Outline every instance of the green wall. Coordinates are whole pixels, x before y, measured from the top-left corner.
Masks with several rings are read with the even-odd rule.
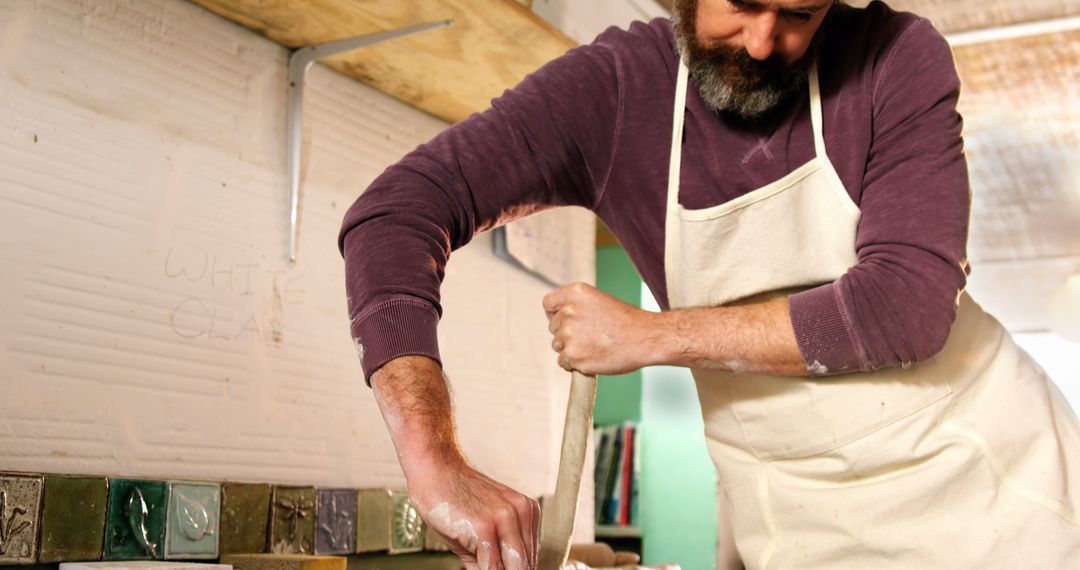
[[[622,423],[626,421],[638,422],[641,418],[642,388],[642,372],[638,371],[624,375],[599,377],[597,399],[594,414],[594,423],[598,425]],[[635,306],[640,306],[643,284],[639,275],[620,246],[598,247],[596,253],[597,287],[623,301]]]
[[[651,367],[628,375],[600,378],[595,419],[596,425],[633,421],[638,423],[642,455],[641,460],[639,503],[643,541],[643,562],[647,564],[678,563],[685,570],[715,570],[717,522],[716,488],[717,475],[705,447],[702,421],[695,386],[688,370],[674,367]],[[620,246],[597,247],[597,287],[631,304],[655,311],[659,308]]]

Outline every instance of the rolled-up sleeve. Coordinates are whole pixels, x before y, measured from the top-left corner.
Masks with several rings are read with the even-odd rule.
[[[873,139],[866,167],[860,207],[862,213],[856,240],[858,263],[837,281],[790,297],[789,305],[798,345],[810,371],[818,374],[876,370],[884,367],[907,366],[930,358],[943,348],[955,319],[958,297],[966,283],[966,249],[970,204],[970,190],[961,134],[963,122],[956,109],[960,86],[949,44],[926,20],[917,20],[883,53],[874,73]]]

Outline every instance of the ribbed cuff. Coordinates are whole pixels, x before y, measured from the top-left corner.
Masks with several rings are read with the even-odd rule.
[[[836,285],[828,284],[789,297],[789,309],[797,342],[809,372],[813,375],[825,375],[859,371],[863,369],[853,332],[837,295]]]
[[[365,379],[369,386],[371,374],[392,359],[409,355],[428,356],[441,364],[437,337],[438,313],[431,305],[411,297],[386,300],[360,313],[352,323],[351,333],[364,373]]]

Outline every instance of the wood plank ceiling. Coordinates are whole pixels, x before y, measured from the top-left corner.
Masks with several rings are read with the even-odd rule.
[[[280,44],[294,48],[448,19],[454,20],[454,26],[364,48],[324,60],[328,65],[407,103],[452,123],[489,106],[490,100],[520,81],[524,76],[577,44],[530,11],[526,5],[514,0],[190,0],[204,8],[258,32]]]
[[[929,18],[941,32],[949,34],[1036,21],[1056,19],[1080,14],[1080,0],[887,0],[887,4],[897,11],[908,11]],[[865,6],[869,0],[852,0],[846,3],[855,6]]]

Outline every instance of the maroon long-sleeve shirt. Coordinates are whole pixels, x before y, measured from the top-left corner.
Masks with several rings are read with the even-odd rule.
[[[667,308],[663,254],[666,183],[678,58],[671,23],[661,19],[604,32],[592,45],[579,47],[541,68],[493,102],[492,108],[448,129],[382,173],[346,213],[339,240],[345,260],[352,331],[367,377],[392,357],[421,354],[439,360],[436,329],[440,314],[439,289],[450,252],[468,243],[476,233],[553,206],[578,205],[593,209],[615,234],[663,308]],[[807,363],[819,363],[832,372],[863,371],[921,361],[941,350],[954,320],[957,295],[965,283],[969,189],[956,104],[960,88],[949,46],[927,21],[876,2],[863,10],[837,4],[821,27],[819,68],[827,152],[851,197],[862,211],[855,247],[860,261],[837,281],[789,297],[789,307],[800,350]],[[814,147],[807,94],[791,99],[770,123],[752,122],[710,111],[692,88],[686,106],[680,203],[695,210],[721,204],[778,179],[814,157]]]

